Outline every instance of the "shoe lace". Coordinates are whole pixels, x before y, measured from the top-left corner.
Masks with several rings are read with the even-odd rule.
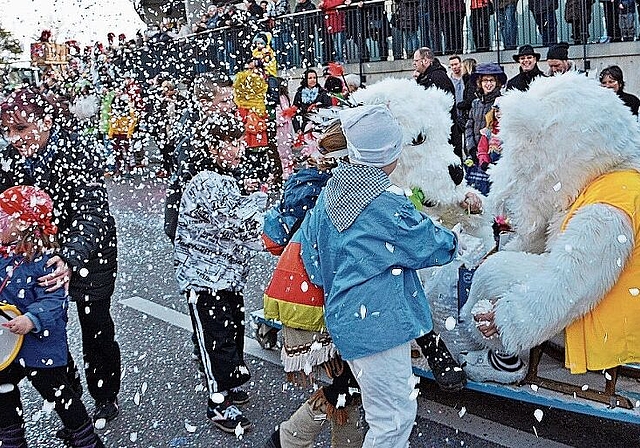
[[[223,413],[225,419],[235,420],[237,418],[242,416],[243,415],[241,411],[234,405],[230,405],[225,409],[224,414]]]

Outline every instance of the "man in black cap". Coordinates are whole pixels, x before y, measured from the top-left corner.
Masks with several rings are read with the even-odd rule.
[[[545,74],[548,76],[560,75],[569,71],[577,71],[575,64],[569,60],[568,55],[569,44],[566,42],[560,42],[550,46],[547,53],[547,62],[549,69]]]
[[[514,60],[520,64],[520,73],[508,81],[507,86],[507,90],[512,89],[523,91],[527,90],[531,82],[538,76],[545,76],[543,72],[538,67],[537,63],[540,59],[540,53],[535,52],[531,45],[527,44],[519,47],[518,53],[512,56]]]

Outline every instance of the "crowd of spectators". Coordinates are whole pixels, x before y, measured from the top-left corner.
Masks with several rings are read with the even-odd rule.
[[[273,45],[282,66],[306,67],[331,61],[344,62],[409,58],[418,47],[427,46],[437,54],[461,54],[467,52],[484,52],[499,48],[512,50],[523,44],[548,46],[565,39],[571,43],[634,41],[636,37],[636,8],[640,9],[640,3],[633,0],[600,1],[590,0],[527,0],[526,5],[519,5],[518,0],[471,0],[469,11],[464,0],[394,0],[390,3],[378,1],[324,0],[245,0],[241,3],[211,4],[198,20],[189,25],[182,20],[172,19],[152,27],[137,39],[138,44],[194,39],[194,33],[215,36],[216,57],[229,63],[239,49],[248,45],[239,36],[254,35],[258,30],[273,33]],[[605,26],[601,30],[598,24],[602,22]],[[239,67],[229,69],[233,74]]]

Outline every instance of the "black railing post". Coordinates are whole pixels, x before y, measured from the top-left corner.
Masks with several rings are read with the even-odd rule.
[[[358,7],[358,14],[356,14],[356,21],[358,40],[358,49],[359,71],[359,75],[362,76],[364,60],[364,49],[366,44],[365,39],[364,26],[364,22],[363,18],[364,14],[364,7]]]

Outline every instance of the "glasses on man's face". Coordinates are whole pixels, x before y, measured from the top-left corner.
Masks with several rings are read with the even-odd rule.
[[[481,83],[496,83],[496,80],[492,78],[485,78],[481,80]]]

